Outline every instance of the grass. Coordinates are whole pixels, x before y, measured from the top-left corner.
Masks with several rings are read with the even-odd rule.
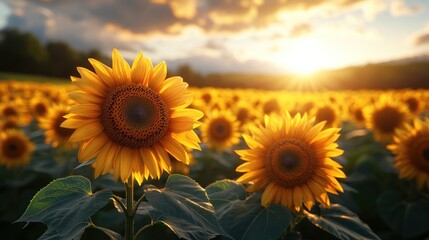
[[[69,84],[71,81],[69,79],[63,78],[52,77],[40,75],[28,74],[17,73],[5,72],[0,72],[0,82],[3,81],[8,81],[29,82],[47,83],[56,84]]]

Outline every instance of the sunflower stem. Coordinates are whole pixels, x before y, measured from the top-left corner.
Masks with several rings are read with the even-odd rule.
[[[138,200],[135,205],[132,214],[132,215],[136,216],[135,215],[137,212],[138,208],[140,204],[145,198],[145,194],[143,194]]]
[[[125,214],[126,216],[126,220],[125,239],[128,240],[134,240],[134,208],[133,204],[134,198],[134,185],[133,187],[134,180],[132,176],[131,175],[128,179],[127,183],[125,184],[126,190],[126,208],[127,214]]]

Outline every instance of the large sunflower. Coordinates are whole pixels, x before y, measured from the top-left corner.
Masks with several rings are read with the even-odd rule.
[[[32,155],[34,149],[34,145],[23,132],[15,129],[6,130],[0,134],[0,164],[4,165],[9,168],[17,167],[28,164],[31,158],[31,153]]]
[[[394,138],[394,143],[387,146],[396,156],[394,164],[399,170],[399,177],[410,180],[412,179],[416,179],[418,188],[422,189],[425,185],[429,189],[429,118],[422,120],[416,118],[413,125],[407,124],[402,128],[396,130],[396,134]]]
[[[64,116],[68,114],[68,107],[65,105],[54,105],[48,109],[48,113],[44,116],[39,118],[39,127],[45,130],[45,141],[50,144],[54,147],[62,146],[66,147],[72,147],[76,144],[72,144],[68,141],[74,130],[72,129],[61,127],[61,125],[65,120]]]
[[[86,161],[95,157],[95,177],[113,171],[114,178],[126,182],[129,177],[133,175],[140,185],[144,178],[152,177],[159,178],[163,170],[170,171],[171,165],[168,154],[185,163],[189,163],[189,156],[184,146],[194,149],[199,149],[199,139],[193,130],[198,124],[198,120],[204,115],[200,111],[187,108],[192,101],[192,96],[186,92],[188,85],[181,77],[173,77],[165,79],[167,70],[164,61],[153,68],[151,61],[140,53],[135,59],[131,67],[121,56],[115,48],[112,55],[113,66],[111,68],[94,59],[88,59],[95,69],[95,73],[84,68],[78,68],[81,78],[72,77],[72,81],[79,88],[68,95],[77,103],[70,108],[68,118],[61,126],[68,128],[76,129],[70,138],[70,142],[81,142],[78,156],[80,161]]]
[[[339,128],[330,128],[323,130],[325,123],[316,123],[314,118],[308,119],[306,113],[302,118],[299,113],[292,118],[289,113],[280,115],[265,116],[265,127],[251,129],[251,135],[242,135],[250,149],[236,151],[245,162],[237,168],[237,172],[246,172],[237,181],[245,183],[253,182],[246,190],[253,192],[265,188],[262,197],[261,204],[265,206],[278,203],[295,210],[299,211],[303,203],[310,210],[316,200],[325,206],[329,206],[330,202],[327,192],[337,194],[343,190],[336,178],[344,178],[345,174],[340,170],[341,165],[331,159],[342,154],[335,141],[339,136]]]

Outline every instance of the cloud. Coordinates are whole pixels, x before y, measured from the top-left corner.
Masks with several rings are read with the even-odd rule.
[[[149,0],[129,1],[125,2],[110,0],[94,0],[88,1],[84,0],[62,1],[24,0],[20,1],[8,0],[8,5],[13,9],[18,9],[26,5],[26,14],[19,17],[27,19],[32,18],[31,11],[40,12],[40,9],[45,9],[56,15],[52,18],[60,24],[56,16],[61,15],[75,22],[88,19],[99,24],[108,23],[139,34],[158,33],[171,33],[172,29],[178,30],[178,26],[184,27],[193,25],[198,26],[208,31],[240,31],[253,28],[264,27],[277,20],[279,13],[300,10],[308,10],[322,6],[329,5],[337,9],[346,8],[364,0],[287,0],[272,0],[268,1],[258,0],[244,0],[240,1],[220,0]]]
[[[312,31],[312,27],[311,24],[307,23],[302,23],[300,24],[294,25],[290,31],[289,36],[290,37],[294,38],[303,36],[308,34]]]
[[[404,16],[411,15],[415,14],[419,12],[423,9],[421,5],[417,5],[417,4],[411,6],[407,6],[404,0],[393,0],[390,6],[390,11],[393,16]]]
[[[271,62],[262,61],[258,60],[254,60],[240,61],[230,55],[231,56],[214,57],[197,54],[193,56],[185,58],[167,61],[168,68],[176,69],[182,65],[190,65],[194,69],[204,74],[215,73],[237,73],[241,72],[252,73],[266,73],[268,69],[272,73],[280,74],[278,73],[285,73],[286,70],[282,68],[274,66]]]
[[[426,28],[414,34],[411,38],[411,40],[414,46],[420,46],[429,45],[429,23]]]

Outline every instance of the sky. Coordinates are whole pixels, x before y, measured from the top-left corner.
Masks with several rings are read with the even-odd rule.
[[[0,0],[0,28],[12,27],[31,32],[44,42],[51,41],[65,41],[78,50],[98,49],[106,55],[110,55],[113,48],[117,48],[129,62],[141,51],[155,63],[165,60],[168,66],[175,68],[183,64],[188,64],[196,71],[203,73],[238,73],[266,73],[281,74],[285,73],[306,74],[320,70],[342,68],[348,66],[361,65],[429,54],[429,0],[214,0],[52,0]]]

